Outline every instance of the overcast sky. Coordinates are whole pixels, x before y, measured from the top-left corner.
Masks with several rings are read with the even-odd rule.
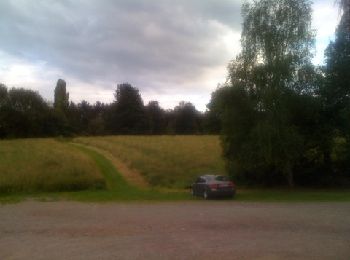
[[[71,101],[78,102],[84,99],[92,103],[96,101],[109,102],[113,101],[113,94],[118,83],[128,82],[139,89],[146,105],[149,100],[158,100],[163,108],[172,108],[182,100],[194,103],[198,109],[204,111],[217,84],[225,81],[227,64],[240,50],[241,17],[240,12],[242,0],[71,0],[0,0],[0,82],[10,87],[23,87],[37,90],[46,100],[53,100],[53,91],[58,78],[66,79]],[[314,0],[313,26],[317,30],[315,63],[323,63],[323,51],[333,37],[339,18],[338,9],[333,0]]]

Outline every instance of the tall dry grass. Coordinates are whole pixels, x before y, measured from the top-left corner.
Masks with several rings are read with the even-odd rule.
[[[105,182],[96,165],[88,156],[71,146],[51,139],[21,139],[17,140],[12,140],[0,141],[0,193],[15,192],[54,191],[63,191],[78,190],[104,187]]]
[[[122,160],[130,167],[140,172],[151,185],[168,187],[181,188],[190,184],[197,175],[213,173],[218,173],[222,174],[224,171],[224,164],[221,155],[221,148],[218,136],[108,136],[106,137],[84,137],[73,139],[77,142],[105,150]]]

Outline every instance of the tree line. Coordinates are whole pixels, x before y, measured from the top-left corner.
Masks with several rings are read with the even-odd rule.
[[[198,134],[219,133],[215,122],[210,119],[209,114],[198,111],[191,102],[181,102],[173,109],[165,110],[160,107],[158,101],[151,101],[145,106],[138,89],[127,83],[118,84],[114,95],[115,101],[110,104],[98,102],[90,105],[86,100],[79,103],[70,102],[65,80],[59,79],[54,90],[54,101],[52,105],[47,102],[36,91],[20,88],[14,88],[8,89],[4,84],[0,84],[0,138],[16,138],[62,136],[87,135],[137,134],[159,135],[164,134]]]
[[[242,10],[243,19],[241,40],[242,52],[228,65],[228,81],[213,93],[209,107],[211,112],[218,115],[222,124],[222,133],[221,138],[228,171],[233,178],[242,183],[256,185],[288,185],[292,187],[296,185],[323,185],[350,186],[350,4],[348,0],[339,2],[342,16],[336,31],[335,39],[325,51],[325,66],[315,66],[311,62],[315,39],[315,32],[311,29],[312,3],[308,0],[258,0],[243,4]]]

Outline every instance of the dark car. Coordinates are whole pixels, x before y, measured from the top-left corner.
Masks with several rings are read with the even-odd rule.
[[[226,176],[218,175],[205,175],[198,177],[194,183],[192,185],[192,195],[195,196],[201,196],[205,199],[207,199],[217,197],[230,197],[232,198],[235,194],[235,186],[233,182],[229,180],[230,179]]]

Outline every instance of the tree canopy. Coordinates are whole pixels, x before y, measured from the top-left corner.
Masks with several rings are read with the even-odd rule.
[[[223,122],[223,134],[222,138],[225,156],[230,173],[234,176],[241,177],[251,176],[256,179],[275,180],[280,182],[284,177],[290,186],[294,185],[293,171],[305,150],[305,139],[295,120],[303,115],[295,115],[296,111],[295,106],[301,98],[315,91],[314,77],[315,71],[311,62],[314,39],[314,33],[311,28],[311,2],[307,0],[262,0],[244,4],[242,10],[243,20],[243,27],[241,39],[242,51],[233,62],[229,64],[229,80],[225,89],[217,91],[213,106],[219,108]]]

